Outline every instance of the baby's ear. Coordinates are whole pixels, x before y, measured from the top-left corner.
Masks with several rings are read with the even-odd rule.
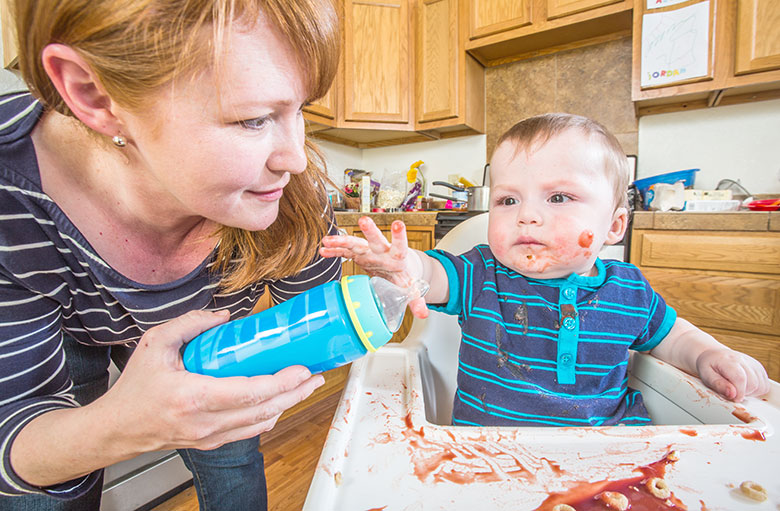
[[[626,207],[618,207],[613,215],[612,224],[605,240],[605,245],[613,245],[623,239],[628,225],[628,212]]]

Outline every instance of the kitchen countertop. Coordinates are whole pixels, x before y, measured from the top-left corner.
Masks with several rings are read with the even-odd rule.
[[[396,220],[402,220],[406,225],[417,226],[434,226],[437,222],[438,211],[401,212],[365,213],[350,211],[343,212],[335,211],[337,221],[340,226],[352,226],[357,224],[358,219],[363,216],[367,216],[373,220],[378,226],[387,226]]]
[[[769,231],[780,232],[780,211],[765,212],[751,211],[719,212],[676,212],[636,211],[633,216],[632,229],[722,231],[755,231],[764,232]]]

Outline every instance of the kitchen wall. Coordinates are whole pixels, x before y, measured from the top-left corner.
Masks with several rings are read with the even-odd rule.
[[[374,175],[381,178],[384,173],[393,171],[405,174],[411,164],[421,159],[425,163],[420,168],[426,180],[427,192],[449,194],[450,190],[440,186],[431,187],[431,181],[447,181],[450,174],[459,174],[477,184],[481,185],[486,153],[486,135],[478,135],[402,145],[359,150],[323,141],[314,141],[323,149],[328,161],[329,173],[337,184],[342,184],[344,168],[357,168],[374,171]]]
[[[587,116],[600,122],[616,136],[627,154],[636,154],[638,125],[631,96],[631,37],[494,67],[486,69],[486,81],[487,149],[491,155],[496,141],[500,135],[517,122],[527,117],[548,112],[564,112]]]
[[[641,178],[671,171],[698,168],[695,187],[705,189],[713,189],[722,178],[738,180],[752,194],[780,194],[780,99],[736,105],[720,106],[714,108],[654,115],[639,118],[639,154],[637,176]]]

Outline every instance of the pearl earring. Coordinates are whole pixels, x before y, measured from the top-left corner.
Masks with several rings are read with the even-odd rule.
[[[126,140],[124,136],[120,135],[115,135],[112,139],[113,144],[116,146],[121,148],[126,146],[127,141]]]

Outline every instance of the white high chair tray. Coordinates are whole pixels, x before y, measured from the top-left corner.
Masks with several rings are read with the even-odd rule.
[[[647,355],[634,356],[633,371],[649,381],[634,380],[633,386],[641,389],[653,416],[652,403],[668,401],[667,419],[687,419],[683,424],[633,427],[552,428],[462,427],[436,425],[426,419],[420,364],[421,350],[402,345],[386,347],[354,363],[303,508],[310,511],[341,510],[471,510],[478,509],[535,510],[553,494],[569,492],[578,487],[581,492],[597,494],[602,481],[617,481],[642,476],[642,470],[661,470],[673,494],[672,502],[681,502],[690,510],[733,510],[748,509],[777,511],[780,500],[780,440],[774,431],[780,422],[780,385],[773,382],[770,395],[736,404],[721,399],[695,379]],[[749,479],[766,487],[770,498],[761,503],[745,498],[738,486]],[[667,458],[674,450],[678,459],[672,462]]]

